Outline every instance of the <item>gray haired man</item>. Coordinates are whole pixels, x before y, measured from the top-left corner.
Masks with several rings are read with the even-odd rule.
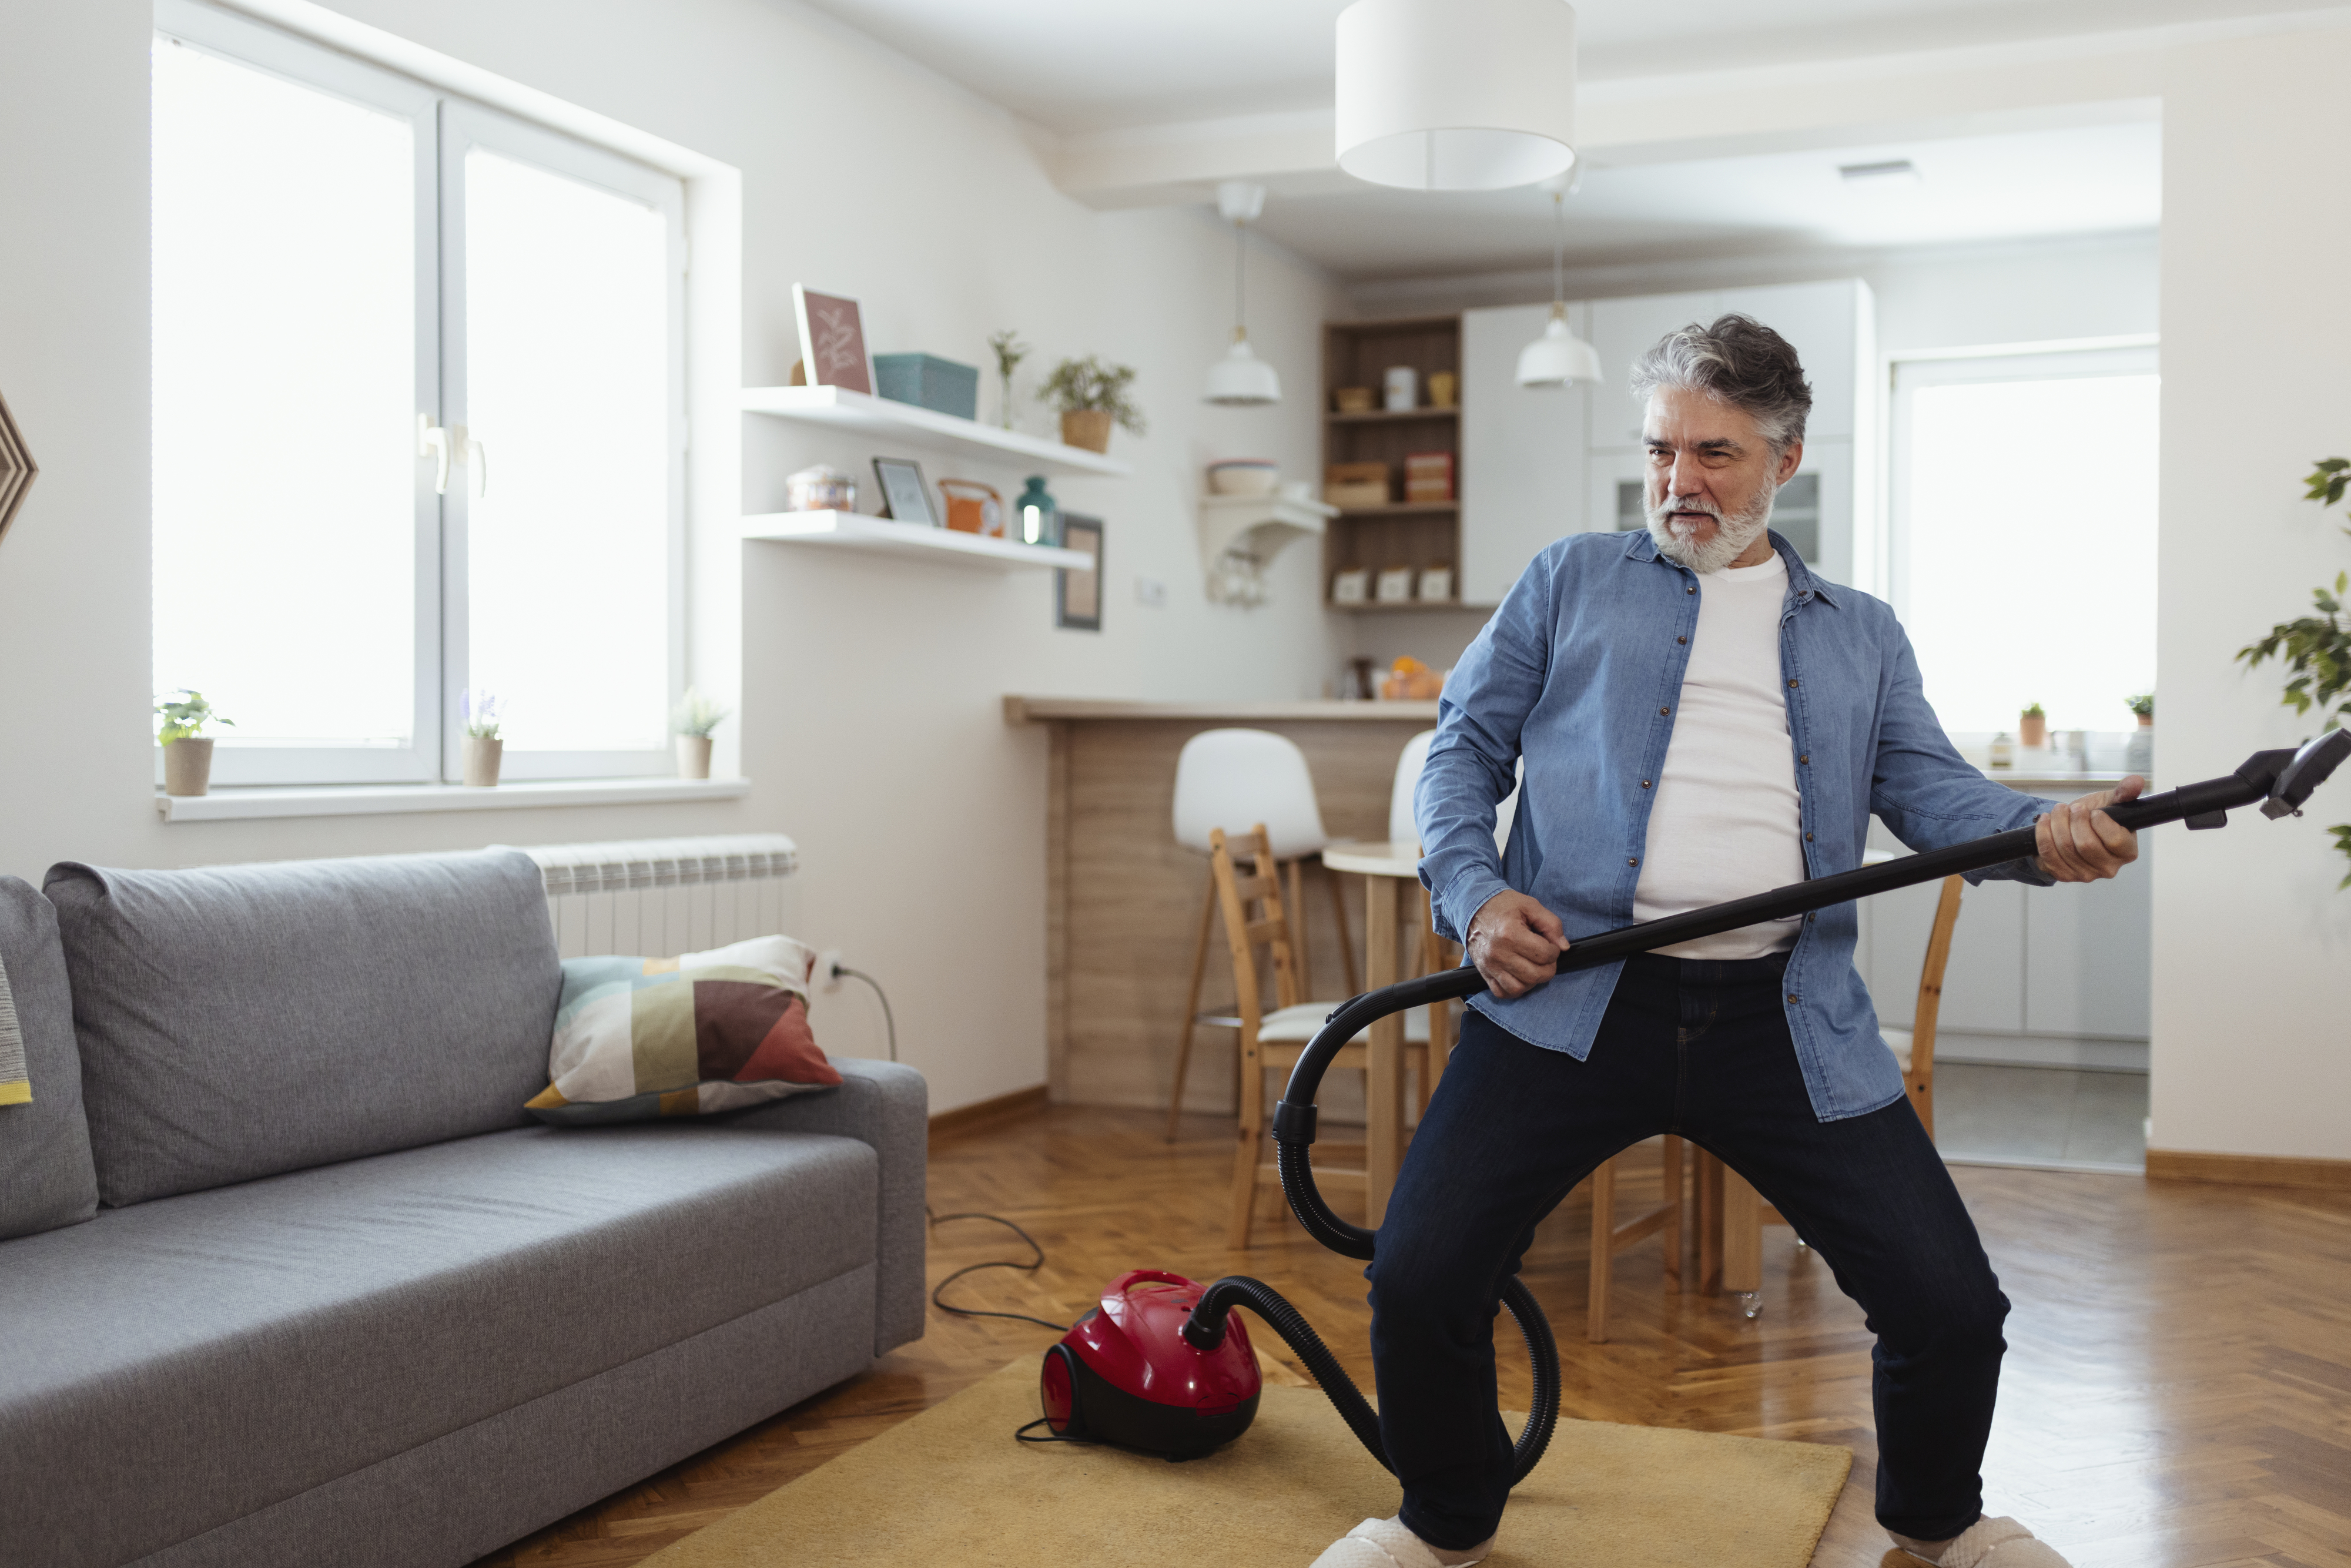
[[[1507,1501],[1511,1442],[1497,1414],[1492,1330],[1501,1291],[1543,1217],[1602,1162],[1633,1143],[1666,1132],[1690,1138],[1740,1171],[1815,1247],[1876,1333],[1877,1517],[1904,1552],[1939,1568],[2064,1568],[2063,1559],[2014,1521],[1983,1516],[1980,1469],[1992,1416],[2008,1305],[1957,1191],[1910,1105],[1853,960],[1858,921],[1851,904],[1669,947],[1613,966],[1555,975],[1568,936],[1664,916],[1858,866],[1872,815],[1919,851],[2035,823],[2038,854],[1981,874],[2040,884],[2111,877],[2137,855],[2136,841],[2101,809],[2140,791],[2141,779],[2065,805],[2016,794],[1964,762],[1928,708],[1907,639],[1884,602],[1816,577],[1768,524],[1775,492],[1799,467],[1811,393],[1793,348],[1764,325],[1733,315],[1667,335],[1635,369],[1646,401],[1647,531],[1570,535],[1539,554],[1450,676],[1415,808],[1439,931],[1459,936],[1486,981],[1401,1170],[1370,1268],[1382,1438],[1405,1492],[1396,1518],[1365,1522],[1323,1554],[1317,1568],[1426,1568],[1482,1560]],[[1525,782],[1506,850],[1497,858],[1491,830],[1523,757]]]

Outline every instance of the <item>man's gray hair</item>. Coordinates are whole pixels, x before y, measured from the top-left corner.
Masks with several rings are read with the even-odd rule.
[[[1694,322],[1664,337],[1635,361],[1630,381],[1635,397],[1644,402],[1659,389],[1681,389],[1706,392],[1752,416],[1775,456],[1802,439],[1813,394],[1794,347],[1773,329],[1743,314],[1728,314],[1705,326]]]

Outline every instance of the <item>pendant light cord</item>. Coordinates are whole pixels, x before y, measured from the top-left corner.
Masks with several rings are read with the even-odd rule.
[[[1236,235],[1236,264],[1235,270],[1236,321],[1235,341],[1241,340],[1246,335],[1245,288],[1245,263],[1246,221],[1237,219],[1234,225]]]
[[[1563,192],[1554,191],[1554,308],[1563,306],[1563,248],[1564,237],[1563,216]]]

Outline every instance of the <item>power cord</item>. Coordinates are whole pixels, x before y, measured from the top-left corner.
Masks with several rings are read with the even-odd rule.
[[[894,1017],[885,992],[877,980],[868,974],[836,962],[832,966],[832,976],[857,978],[872,988],[884,1012],[888,1036],[889,1060],[894,1063],[898,1061],[898,1045],[894,1024]]]
[[[947,1286],[966,1276],[982,1270],[1003,1267],[1032,1274],[1046,1262],[1046,1254],[1040,1245],[1019,1225],[1001,1217],[977,1212],[967,1212],[939,1216],[931,1215],[926,1206],[926,1215],[932,1226],[965,1219],[981,1219],[1002,1225],[1019,1236],[1034,1253],[1034,1258],[1027,1262],[1007,1260],[991,1260],[967,1266],[944,1278],[931,1293],[932,1303],[946,1312],[957,1316],[1000,1318],[1020,1321],[1064,1333],[1070,1328],[1069,1324],[1053,1322],[1025,1313],[964,1308],[946,1302],[940,1298]]]

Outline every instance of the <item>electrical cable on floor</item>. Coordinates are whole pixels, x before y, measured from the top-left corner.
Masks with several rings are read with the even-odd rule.
[[[983,1219],[1007,1227],[1020,1238],[1035,1254],[1031,1261],[999,1260],[973,1264],[958,1270],[943,1279],[930,1294],[933,1304],[952,1314],[960,1316],[1002,1318],[1029,1322],[1059,1332],[1067,1332],[1071,1324],[1052,1322],[1026,1313],[962,1308],[944,1301],[940,1297],[946,1287],[968,1274],[994,1268],[1007,1268],[1031,1273],[1042,1267],[1047,1259],[1043,1249],[1025,1229],[1007,1218],[979,1212],[967,1212],[934,1217],[925,1212],[933,1226],[963,1219]]]
[[[898,1046],[894,1025],[894,1017],[885,993],[877,980],[868,974],[835,962],[833,971],[836,976],[853,977],[862,981],[872,988],[884,1012],[888,1033],[889,1060],[895,1063],[898,1060]]]

